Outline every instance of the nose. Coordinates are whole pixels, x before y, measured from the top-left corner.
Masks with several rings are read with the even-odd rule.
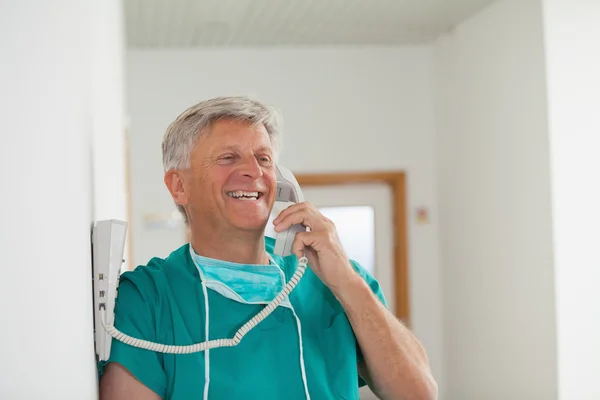
[[[243,163],[240,171],[242,175],[249,178],[256,179],[263,175],[263,171],[261,167],[255,157],[248,157]]]

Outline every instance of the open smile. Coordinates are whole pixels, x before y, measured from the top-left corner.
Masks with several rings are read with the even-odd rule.
[[[240,200],[251,201],[255,201],[259,199],[263,196],[263,192],[254,191],[250,191],[236,190],[238,191],[233,191],[227,192],[227,195],[236,199]]]

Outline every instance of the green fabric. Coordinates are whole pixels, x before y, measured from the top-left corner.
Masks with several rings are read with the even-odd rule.
[[[205,341],[205,300],[198,272],[189,254],[189,245],[184,245],[165,259],[154,258],[146,265],[121,275],[115,310],[115,327],[130,336],[164,344],[187,345]],[[247,334],[237,347],[210,349],[210,376],[209,399],[305,399],[299,356],[299,345],[296,321],[290,308],[278,307],[273,313]],[[308,268],[297,287],[290,293],[290,300],[301,322],[304,360],[309,392],[312,399],[359,399],[358,387],[366,384],[358,377],[357,361],[361,359],[361,354],[348,319],[337,299],[312,271]],[[163,354],[132,347],[113,339],[110,360],[99,363],[99,375],[107,363],[116,362],[127,368],[134,376],[164,399],[202,399],[205,379],[205,352],[183,355]],[[241,304],[208,289],[210,339],[231,338],[239,328],[265,306]],[[283,258],[273,255],[274,240],[266,237],[266,248],[283,270],[288,281],[298,265],[295,256]],[[352,261],[353,266],[385,305],[385,299],[377,281],[357,263]]]

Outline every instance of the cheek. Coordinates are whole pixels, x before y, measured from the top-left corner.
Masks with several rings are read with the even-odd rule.
[[[271,175],[267,178],[267,185],[269,186],[270,190],[270,196],[272,200],[274,200],[276,196],[277,188],[277,183],[275,174],[274,173]]]
[[[227,180],[228,176],[228,171],[224,168],[220,168],[214,165],[207,165],[203,168],[198,170],[196,176],[197,187],[204,191],[210,190],[215,191],[220,191]]]

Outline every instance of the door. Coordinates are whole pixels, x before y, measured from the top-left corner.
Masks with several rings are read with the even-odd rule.
[[[343,246],[349,258],[357,261],[371,273],[379,282],[385,295],[390,311],[394,311],[394,301],[393,216],[391,189],[388,184],[381,183],[366,183],[362,184],[353,184],[321,186],[307,186],[302,188],[305,198],[319,209],[321,213],[334,222]]]
[[[386,298],[389,308],[393,313],[395,304],[394,281],[394,259],[393,250],[394,240],[392,194],[390,186],[384,183],[366,183],[323,186],[306,186],[302,188],[306,200],[312,203],[327,217],[333,221],[336,226],[340,239],[349,258],[356,260],[372,274],[379,282]],[[364,387],[360,392],[360,399],[377,400],[368,387]]]

